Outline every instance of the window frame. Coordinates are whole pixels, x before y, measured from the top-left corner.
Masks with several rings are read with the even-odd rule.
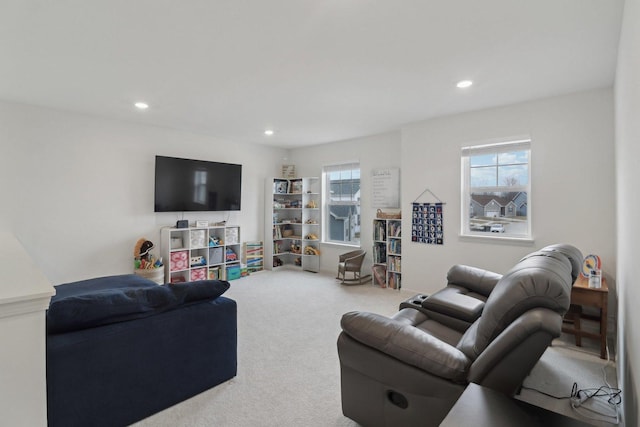
[[[461,215],[460,236],[464,237],[527,241],[533,241],[533,230],[531,182],[532,170],[532,139],[528,136],[523,136],[476,143],[461,148]],[[523,233],[495,233],[484,231],[475,231],[470,229],[471,217],[471,194],[474,193],[483,192],[489,193],[494,192],[505,192],[526,193],[526,228]],[[518,151],[527,150],[527,183],[523,185],[499,185],[498,179],[500,178],[499,171],[500,167],[526,164],[524,162],[500,164],[498,159],[500,154]],[[495,154],[496,182],[495,186],[490,185],[479,187],[471,187],[471,170],[475,168],[476,170],[486,166],[472,166],[470,160],[471,156]],[[509,210],[509,204],[503,208]],[[487,168],[495,166],[487,164]],[[500,219],[505,215],[499,215]]]
[[[359,161],[349,161],[347,162],[335,163],[324,165],[322,169],[322,234],[322,243],[327,244],[338,245],[361,248],[361,226],[362,222],[361,211],[361,196],[354,200],[346,201],[332,202],[330,184],[328,176],[333,172],[351,171],[358,170],[359,190],[360,196],[362,192],[361,166]],[[357,212],[356,226],[360,226],[360,236],[356,241],[334,240],[330,238],[330,221],[331,219],[330,208],[335,205],[354,206]]]

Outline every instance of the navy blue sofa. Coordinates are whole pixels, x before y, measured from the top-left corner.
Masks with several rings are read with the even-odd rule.
[[[220,295],[229,288],[229,283],[222,281],[205,281],[162,286],[133,274],[100,278],[57,286],[47,314],[47,397],[49,426],[125,426],[147,417],[234,377],[237,371],[237,309],[235,301]]]

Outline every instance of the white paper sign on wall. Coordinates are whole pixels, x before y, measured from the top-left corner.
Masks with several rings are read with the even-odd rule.
[[[372,208],[400,208],[400,168],[385,168],[383,169],[374,169],[372,172]]]

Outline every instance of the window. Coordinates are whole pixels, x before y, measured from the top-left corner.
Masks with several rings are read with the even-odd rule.
[[[462,149],[462,226],[461,235],[505,237],[531,239],[530,196],[530,139],[519,139],[521,140],[466,147]]]
[[[347,163],[343,164],[326,166],[323,169],[323,199],[324,203],[323,222],[323,242],[339,243],[359,246],[360,242],[360,168],[359,163]]]

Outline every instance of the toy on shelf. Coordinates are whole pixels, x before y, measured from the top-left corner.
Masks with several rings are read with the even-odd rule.
[[[227,262],[232,261],[237,261],[238,259],[237,255],[233,250],[232,248],[226,248],[226,251],[225,258]]]
[[[205,266],[206,264],[206,260],[204,256],[195,256],[190,258],[190,266],[192,267],[201,266]]]
[[[214,247],[219,246],[223,244],[223,242],[221,238],[216,236],[210,236],[209,239],[209,247]]]
[[[320,251],[316,248],[312,246],[306,246],[304,249],[304,254],[307,255],[320,255]]]

